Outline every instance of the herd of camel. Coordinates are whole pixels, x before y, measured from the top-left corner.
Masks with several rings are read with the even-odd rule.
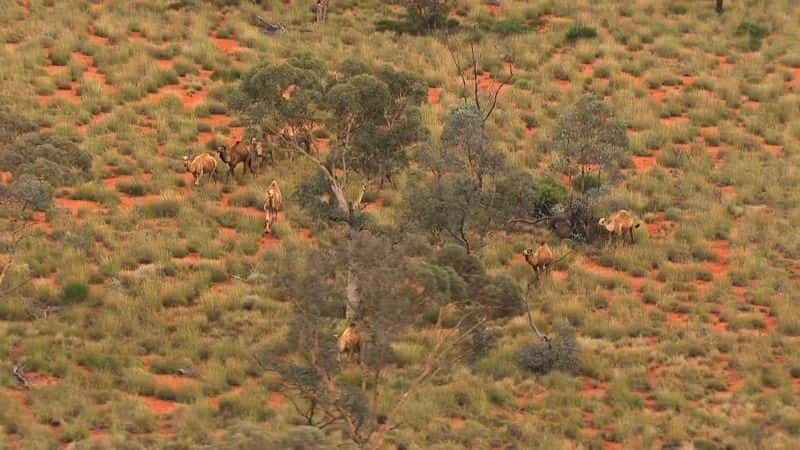
[[[244,164],[244,170],[255,174],[254,163],[258,162],[262,167],[267,156],[261,142],[254,137],[248,145],[242,145],[242,141],[237,141],[233,146],[219,145],[214,151],[229,168],[228,176],[234,176],[236,167],[240,164]],[[631,244],[635,243],[634,230],[641,226],[641,222],[628,210],[620,210],[607,217],[599,219],[598,225],[608,233],[609,244],[615,236],[624,240],[626,233],[630,238]],[[337,341],[338,361],[353,362],[354,359],[359,361],[363,340],[355,322],[350,322]],[[218,167],[217,159],[212,152],[207,152],[190,159],[188,155],[184,157],[185,170],[193,175],[195,185],[199,185],[202,176],[208,175],[209,180],[214,181]],[[547,242],[542,241],[536,250],[527,247],[523,251],[525,261],[530,265],[537,277],[550,270],[557,261],[553,252]],[[272,180],[266,191],[263,208],[265,213],[265,227],[264,234],[270,234],[282,203],[282,195],[276,180]]]
[[[599,219],[598,225],[608,233],[609,243],[616,236],[624,241],[626,233],[630,238],[631,244],[635,243],[634,230],[641,226],[641,222],[630,212],[626,210],[619,210],[606,218]],[[350,363],[355,360],[360,362],[360,354],[363,344],[363,339],[358,330],[355,322],[350,322],[347,327],[339,337],[337,343],[338,356],[336,361]],[[551,269],[557,261],[553,252],[547,242],[542,241],[537,249],[525,248],[523,254],[526,261],[532,268],[537,277]]]
[[[214,151],[229,168],[228,177],[235,176],[235,169],[239,164],[243,164],[245,173],[248,170],[255,175],[254,163],[258,162],[260,168],[268,157],[261,142],[253,136],[250,145],[243,145],[241,140],[237,141],[234,145],[229,147],[223,144],[216,147]],[[212,152],[205,152],[191,159],[187,155],[183,158],[186,171],[192,174],[194,181],[194,185],[199,185],[201,177],[207,174],[210,181],[214,181],[218,167],[218,162]],[[265,225],[264,234],[271,234],[273,226],[277,219],[282,202],[282,195],[276,180],[272,180],[266,192],[263,208],[265,213]]]

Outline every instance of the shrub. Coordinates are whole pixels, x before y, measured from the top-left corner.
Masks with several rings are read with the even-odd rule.
[[[116,185],[116,190],[127,195],[136,197],[145,195],[151,192],[149,185],[139,181],[127,181],[125,182],[121,182]]]
[[[87,178],[91,164],[91,155],[67,138],[47,132],[37,132],[24,135],[12,143],[0,149],[0,170],[10,171],[16,174],[29,173],[46,181],[55,186],[74,183]]]
[[[576,339],[575,330],[568,322],[564,321],[558,327],[556,337],[549,342],[540,342],[522,347],[516,354],[516,362],[519,367],[533,373],[544,374],[554,370],[558,370],[575,374],[580,366],[578,345]]]
[[[569,42],[573,42],[579,39],[588,39],[597,37],[597,32],[595,28],[586,26],[574,25],[566,32],[565,39]]]
[[[180,211],[181,207],[180,201],[176,199],[160,199],[139,206],[137,209],[143,216],[151,218],[161,218],[176,217]]]
[[[88,285],[80,281],[74,280],[68,282],[62,287],[61,296],[62,300],[66,303],[78,303],[86,300],[89,296],[89,289]]]

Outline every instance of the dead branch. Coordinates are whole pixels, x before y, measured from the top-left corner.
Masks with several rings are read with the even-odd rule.
[[[15,364],[12,368],[12,373],[25,388],[28,389],[30,388],[30,383],[24,373],[24,364],[18,364],[20,365]]]

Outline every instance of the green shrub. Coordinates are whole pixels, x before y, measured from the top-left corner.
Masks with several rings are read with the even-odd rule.
[[[78,303],[86,300],[89,296],[89,286],[81,281],[74,280],[66,283],[62,288],[61,297],[64,302],[69,304],[74,303]]]
[[[567,30],[565,37],[566,41],[573,42],[579,39],[588,39],[597,37],[597,32],[595,28],[587,26],[574,25]]]

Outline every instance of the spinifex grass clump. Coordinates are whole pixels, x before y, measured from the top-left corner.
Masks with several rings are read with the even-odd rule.
[[[575,329],[566,321],[558,325],[556,337],[552,339],[542,340],[535,344],[528,345],[520,348],[515,357],[515,361],[520,368],[538,374],[543,374],[556,370],[573,373],[577,371],[579,364],[579,350],[576,338]]]

